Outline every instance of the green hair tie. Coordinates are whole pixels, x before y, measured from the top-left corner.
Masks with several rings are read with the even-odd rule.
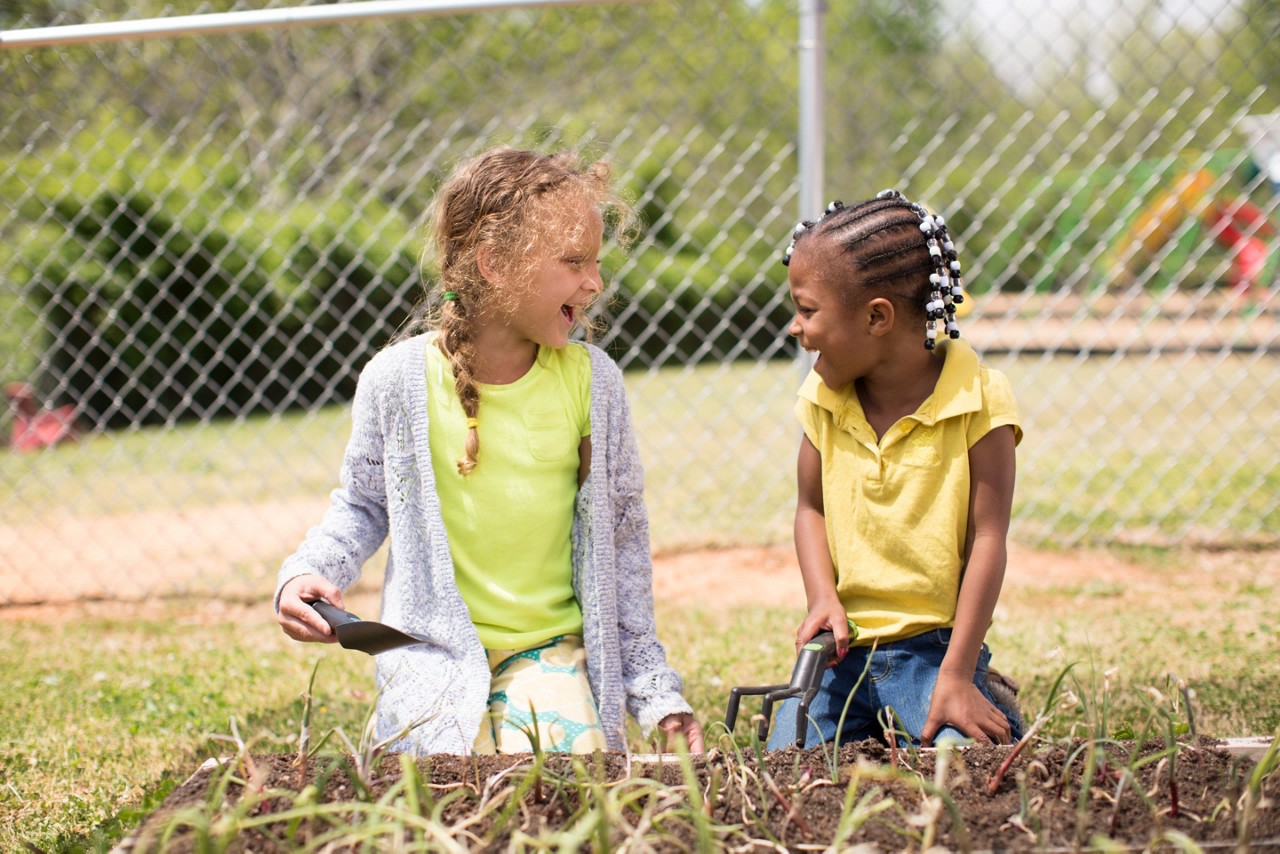
[[[445,291],[442,297],[443,301],[447,302],[452,301],[457,301],[458,297],[457,293],[453,291]]]

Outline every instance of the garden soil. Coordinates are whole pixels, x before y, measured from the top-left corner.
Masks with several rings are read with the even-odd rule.
[[[1175,763],[1142,761],[1166,750],[1164,742],[1116,746],[1090,764],[1086,753],[1060,744],[1016,756],[1007,771],[1000,771],[1013,748],[974,745],[942,760],[936,751],[891,751],[873,740],[841,747],[836,761],[820,747],[802,752],[793,748],[756,757],[715,751],[692,758],[689,768],[670,755],[638,758],[602,753],[587,759],[588,770],[572,770],[567,756],[548,756],[540,787],[520,786],[533,766],[531,756],[470,757],[436,756],[416,762],[422,785],[438,800],[453,792],[436,820],[469,850],[506,850],[523,834],[537,836],[573,824],[586,788],[573,783],[588,778],[607,786],[645,787],[625,815],[628,825],[614,828],[610,846],[621,845],[629,831],[662,826],[662,838],[649,841],[654,851],[699,849],[698,823],[686,812],[662,818],[663,809],[688,803],[670,798],[672,792],[688,794],[692,780],[704,806],[703,847],[745,850],[822,850],[840,836],[842,848],[863,845],[865,850],[919,849],[930,842],[944,850],[1077,850],[1102,836],[1135,850],[1183,847],[1192,839],[1203,849],[1280,850],[1280,782],[1271,774],[1239,846],[1251,763],[1205,739],[1182,745]],[[248,812],[264,821],[258,830],[239,835],[230,851],[272,851],[304,845],[328,828],[319,822],[270,822],[270,814],[290,808],[292,795],[303,782],[315,783],[322,803],[350,801],[358,787],[334,759],[309,760],[304,772],[289,755],[257,756],[231,770],[264,793]],[[205,802],[211,785],[226,770],[209,765],[174,792],[127,846],[133,850],[154,850],[158,827],[183,807]],[[364,797],[375,800],[402,777],[398,757],[386,756]],[[861,800],[861,826],[843,837],[839,819]],[[196,851],[192,835],[179,833],[165,842],[164,851]],[[230,786],[228,805],[245,794],[239,784]],[[1092,763],[1092,786],[1081,786]]]

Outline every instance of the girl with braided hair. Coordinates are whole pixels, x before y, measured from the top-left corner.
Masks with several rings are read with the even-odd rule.
[[[289,638],[332,643],[336,636],[309,603],[321,599],[342,607],[342,590],[357,581],[363,563],[389,538],[381,619],[427,641],[377,655],[378,734],[406,752],[435,753],[623,750],[626,710],[644,730],[685,738],[691,751],[703,750],[701,731],[656,635],[642,475],[620,369],[599,347],[569,340],[603,287],[598,263],[606,215],[625,224],[627,208],[610,190],[610,168],[604,161],[581,166],[573,156],[498,147],[462,165],[437,193],[428,248],[440,271],[421,323],[374,357],[363,370],[352,405],[353,431],[329,511],[280,570],[276,595],[278,621]]]
[[[833,632],[838,649],[810,708],[805,744],[872,737],[928,746],[943,737],[1005,743],[1022,735],[1015,697],[989,668],[990,654],[984,641],[1002,585],[1014,482],[1015,448],[1021,437],[1018,411],[1006,377],[981,365],[972,349],[958,337],[954,305],[963,298],[960,263],[944,220],[891,190],[851,207],[834,201],[819,220],[799,224],[783,257],[796,314],[788,332],[817,357],[795,407],[804,432],[799,453],[795,543],[809,609],[797,632],[797,649],[822,630]],[[769,747],[797,743],[794,698],[779,708]]]

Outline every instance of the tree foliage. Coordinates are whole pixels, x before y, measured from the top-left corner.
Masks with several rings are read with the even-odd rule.
[[[630,256],[609,255],[618,288],[614,328],[654,358],[700,359],[779,353],[787,311],[778,256],[797,214],[796,207],[797,19],[794,0],[734,0],[720,3],[657,2],[546,8],[0,53],[3,167],[0,188],[10,213],[0,219],[0,277],[37,299],[54,365],[65,386],[88,340],[120,371],[145,369],[131,346],[170,323],[160,362],[189,359],[201,375],[170,382],[175,393],[220,375],[208,360],[240,361],[261,374],[228,412],[261,400],[294,401],[299,376],[346,375],[338,362],[304,365],[323,335],[339,335],[338,351],[362,353],[396,326],[416,290],[417,223],[439,181],[459,159],[495,142],[577,149],[611,158],[647,229]],[[848,201],[894,185],[951,216],[977,289],[1105,286],[1100,266],[1131,219],[1191,153],[1239,148],[1228,132],[1239,113],[1276,110],[1280,15],[1270,0],[1247,0],[1241,14],[1209,32],[1154,28],[1155,14],[1133,15],[1129,32],[1110,31],[1109,97],[1100,96],[1083,61],[1043,80],[1043,97],[1027,98],[1002,78],[952,4],[939,0],[868,0],[828,6],[826,56],[827,194]],[[35,0],[0,5],[0,27],[173,15],[164,0]],[[210,319],[198,329],[166,307],[217,304],[239,332]],[[232,355],[177,350],[186,333],[223,339]],[[141,333],[106,331],[110,306],[133,306]],[[338,318],[344,305],[363,319],[343,325]],[[249,8],[223,0],[198,11]],[[275,342],[298,335],[300,343],[278,353]],[[1094,35],[1081,26],[1063,35],[1083,41]]]

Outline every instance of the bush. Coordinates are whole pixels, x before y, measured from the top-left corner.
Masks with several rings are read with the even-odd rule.
[[[619,343],[614,356],[650,364],[659,361],[683,364],[730,359],[770,357],[788,351],[785,331],[792,315],[786,295],[786,271],[779,261],[782,245],[763,240],[755,230],[755,218],[769,208],[769,201],[759,205],[761,211],[740,210],[738,194],[728,193],[709,211],[682,202],[681,193],[688,191],[692,177],[677,174],[679,160],[664,155],[651,157],[637,168],[632,185],[644,234],[633,254],[624,258],[619,254],[607,259],[606,266],[617,270],[617,297],[608,311],[613,320],[608,341]],[[779,242],[789,235],[789,224],[780,228]]]
[[[245,194],[241,173],[223,174],[188,161],[138,168],[139,145],[130,137],[100,181],[86,181],[83,162],[67,156],[33,182],[39,193],[25,197],[21,214],[37,224],[18,236],[10,266],[39,316],[45,347],[39,386],[56,401],[77,403],[85,421],[108,427],[272,411],[350,398],[363,359],[389,338],[416,300],[415,259],[406,251],[413,227],[376,203],[357,207],[343,201],[317,202],[304,198],[277,212]]]

